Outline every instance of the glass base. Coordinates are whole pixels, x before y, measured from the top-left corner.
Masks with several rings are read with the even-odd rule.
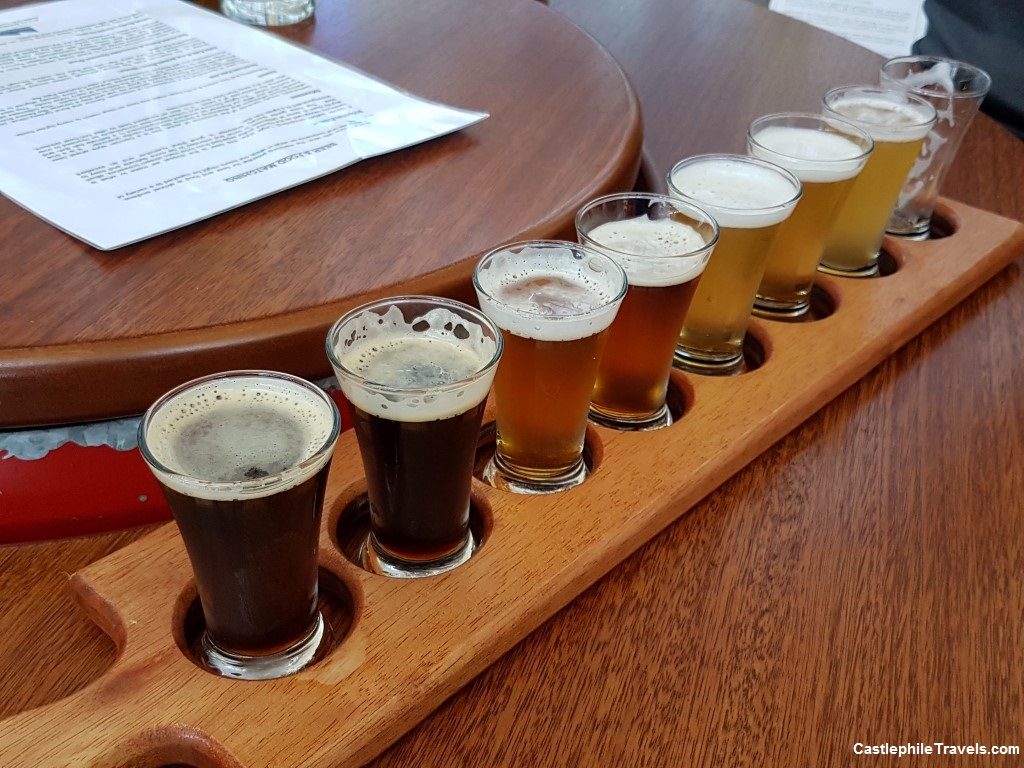
[[[823,262],[819,265],[818,270],[824,273],[841,277],[849,277],[860,278],[875,277],[879,275],[879,268],[877,256],[875,261],[870,264],[863,267],[851,270],[832,266]]]
[[[588,419],[601,426],[622,431],[649,431],[668,427],[674,422],[667,404],[663,404],[661,408],[653,415],[637,418],[631,418],[616,416],[603,412],[592,404]]]
[[[549,477],[529,477],[515,471],[504,462],[496,451],[483,470],[482,479],[493,487],[510,492],[527,495],[537,495],[557,493],[582,484],[588,475],[588,470],[582,456],[568,471]]]
[[[738,374],[743,364],[742,349],[733,356],[718,358],[707,357],[681,346],[677,346],[674,356],[673,365],[678,368],[687,372],[708,375],[728,376]]]
[[[930,235],[930,223],[926,223],[925,229],[920,231],[899,231],[887,230],[887,234],[892,236],[915,241],[923,241],[929,239]]]
[[[314,0],[221,0],[221,11],[223,15],[234,20],[257,26],[281,26],[294,24],[304,21],[314,14]]]
[[[797,303],[776,301],[764,297],[758,296],[755,301],[752,311],[753,316],[774,320],[785,320],[790,321],[800,319],[808,313],[810,306],[809,299]]]
[[[202,635],[197,654],[199,663],[210,672],[225,677],[244,680],[269,680],[292,675],[318,661],[333,645],[333,632],[318,610],[314,627],[306,637],[288,649],[266,656],[250,656],[231,653],[218,647],[206,631]]]
[[[471,533],[467,533],[466,540],[455,552],[442,558],[429,561],[412,561],[398,558],[382,549],[371,532],[362,545],[359,554],[360,563],[365,569],[377,574],[395,578],[423,578],[438,575],[452,570],[462,565],[471,558],[476,548],[476,543]]]

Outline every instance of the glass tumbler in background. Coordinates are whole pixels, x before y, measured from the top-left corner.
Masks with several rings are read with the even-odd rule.
[[[610,329],[608,340],[602,356],[592,398],[590,419],[606,427],[629,430],[644,430],[667,426],[673,422],[666,401],[668,382],[679,333],[699,280],[720,234],[717,224],[709,214],[694,205],[658,194],[624,193],[601,197],[584,206],[576,216],[577,235],[581,243],[614,259],[626,271],[629,288]]]
[[[895,207],[899,193],[927,135],[936,121],[935,109],[927,101],[907,92],[874,86],[842,86],[830,90],[823,96],[823,114],[850,122],[868,133],[874,141],[874,148],[866,164],[854,182],[826,241],[820,269],[839,276],[870,277],[878,274],[878,257],[886,225]]]
[[[221,0],[221,11],[223,15],[234,20],[257,26],[282,26],[294,24],[304,21],[314,14],[315,0]]]
[[[668,174],[667,185],[672,196],[697,205],[710,213],[719,225],[718,243],[700,280],[680,332],[675,359],[677,365],[687,371],[716,375],[731,375],[740,369],[743,361],[742,346],[757,291],[764,273],[771,246],[781,225],[792,213],[802,195],[801,182],[781,166],[743,155],[714,154],[694,156],[678,162]]]
[[[322,508],[328,471],[340,427],[339,413],[332,400],[319,388],[299,378],[271,371],[234,371],[193,380],[163,395],[145,414],[139,428],[140,452],[162,487],[184,541],[194,573],[206,626],[199,648],[199,663],[220,675],[244,679],[270,679],[294,673],[311,663],[331,631],[318,610],[318,549]]]
[[[792,319],[802,317],[808,311],[811,291],[827,238],[841,207],[873,149],[873,141],[867,133],[848,122],[818,115],[792,112],[768,115],[753,121],[747,131],[747,153],[785,168],[800,180],[804,192],[792,215],[783,222],[773,242],[755,302],[754,313],[767,318]]]
[[[611,258],[581,245],[563,241],[529,241],[504,246],[488,253],[477,265],[472,280],[482,309],[504,332],[504,353],[495,378],[496,451],[484,471],[484,479],[495,487],[523,494],[555,493],[583,483],[587,473],[583,452],[588,414],[600,360],[611,325],[627,290],[626,272]]]
[[[937,111],[936,123],[926,137],[921,151],[900,193],[896,207],[887,225],[888,233],[915,239],[925,239],[928,235],[931,219],[942,182],[955,157],[960,144],[991,85],[991,77],[984,71],[968,63],[936,56],[917,55],[890,59],[880,70],[880,82],[883,86],[904,90],[928,101]]]
[[[360,554],[367,568],[391,577],[410,578],[441,574],[469,560],[475,546],[469,526],[471,483],[483,412],[503,347],[501,331],[479,311],[460,302],[428,296],[406,296],[375,301],[352,310],[338,320],[327,335],[326,350],[342,390],[353,407],[355,429],[366,474],[372,531]]]

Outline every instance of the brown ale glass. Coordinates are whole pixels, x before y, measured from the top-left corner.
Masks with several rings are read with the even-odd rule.
[[[579,242],[614,259],[626,271],[629,288],[611,327],[593,391],[590,418],[601,425],[627,430],[654,429],[672,424],[666,401],[667,388],[679,332],[702,273],[718,238],[718,227],[713,218],[698,207],[659,194],[625,193],[605,196],[585,205],[575,217]]]
[[[495,378],[496,451],[483,476],[493,486],[520,493],[535,494],[557,492],[582,483],[586,475],[583,451],[588,410],[607,334],[627,287],[625,272],[613,259],[577,244],[561,241],[532,241],[505,246],[489,253],[477,264],[473,282],[482,309],[503,331],[506,351]]]
[[[344,394],[353,406],[355,428],[366,473],[372,530],[361,554],[366,567],[386,575],[403,578],[430,576],[455,568],[471,556],[474,544],[469,527],[471,481],[484,406],[502,350],[501,332],[480,312],[460,302],[425,296],[411,296],[380,300],[357,308],[339,319],[327,336],[327,352]]]
[[[201,664],[221,675],[245,679],[271,679],[296,672],[311,662],[330,631],[318,610],[317,554],[324,489],[340,422],[336,406],[322,390],[296,377],[270,371],[235,371],[197,379],[168,392],[147,411],[140,425],[140,451],[162,487],[184,541],[192,565],[206,626],[200,645]]]

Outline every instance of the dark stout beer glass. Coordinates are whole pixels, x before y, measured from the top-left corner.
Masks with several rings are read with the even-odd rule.
[[[575,216],[579,242],[614,259],[626,272],[629,288],[610,329],[608,341],[602,356],[592,398],[590,419],[605,426],[626,430],[656,429],[673,423],[665,399],[679,333],[699,281],[719,235],[718,225],[711,216],[696,206],[661,195],[631,192],[604,196],[588,203]]]
[[[391,577],[410,578],[439,574],[463,564],[472,554],[474,544],[469,527],[470,488],[483,411],[503,346],[500,331],[482,313],[460,302],[426,296],[411,296],[380,300],[354,309],[336,322],[327,336],[326,351],[345,395],[353,406],[356,432],[366,473],[372,530],[361,555],[366,566]]]
[[[220,675],[244,679],[269,679],[293,673],[312,662],[329,631],[318,609],[317,555],[324,490],[340,422],[336,406],[322,390],[297,377],[269,371],[235,371],[196,379],[168,392],[149,408],[139,427],[140,452],[161,485],[176,520],[190,558],[207,627],[200,643],[201,664]]]

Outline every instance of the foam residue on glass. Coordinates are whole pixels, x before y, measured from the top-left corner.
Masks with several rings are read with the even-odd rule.
[[[749,152],[754,156],[779,165],[787,169],[803,182],[818,183],[836,182],[854,177],[859,173],[866,161],[865,149],[847,137],[834,132],[801,127],[776,125],[763,127],[753,135],[749,144]]]
[[[625,292],[625,274],[613,261],[573,244],[551,241],[546,243],[514,245],[490,254],[478,268],[475,279],[480,308],[504,331],[520,337],[543,341],[567,341],[586,338],[602,331],[611,325]]]
[[[688,282],[702,273],[709,255],[704,249],[707,243],[698,230],[684,222],[669,217],[655,218],[642,215],[637,217],[606,222],[595,227],[585,234],[591,246],[612,258],[625,270],[630,285],[642,287],[663,287]]]
[[[407,321],[399,306],[391,306],[382,315],[370,308],[345,321],[334,336],[334,356],[343,368],[338,377],[341,390],[353,405],[366,413],[398,421],[421,422],[450,418],[480,403],[488,395],[496,367],[490,365],[497,352],[497,341],[487,335],[482,327],[445,308],[438,307]]]
[[[145,426],[146,447],[163,469],[153,467],[158,479],[173,490],[195,497],[217,500],[257,497],[277,493],[301,483],[320,470],[332,454],[328,451],[318,454],[330,438],[335,426],[334,412],[328,401],[299,384],[286,379],[256,376],[212,379],[180,392],[154,411]]]
[[[715,217],[721,227],[750,229],[772,226],[786,219],[799,199],[800,190],[784,171],[738,156],[706,156],[679,163],[670,173],[670,186],[673,193],[699,204]]]

